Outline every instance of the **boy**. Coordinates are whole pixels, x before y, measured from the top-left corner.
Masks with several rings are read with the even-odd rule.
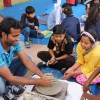
[[[56,24],[56,9],[52,10],[52,11],[49,16],[47,21],[47,25],[49,30],[52,30],[53,28]],[[60,20],[62,21],[65,17],[65,15],[63,14],[65,7],[70,6],[70,4],[66,3],[64,3],[61,8],[60,11],[61,9],[60,14]],[[59,24],[60,24],[60,23],[59,22]]]
[[[28,6],[27,8],[26,6],[25,12],[26,10],[26,14],[22,14],[21,19],[21,21],[23,25],[22,33],[24,36],[24,44],[26,48],[30,48],[30,47],[29,38],[31,42],[32,40],[32,38],[38,38],[43,39],[44,37],[45,36],[41,33],[40,32],[39,27],[39,23],[37,17],[35,15],[35,10],[32,6]]]
[[[65,29],[62,25],[58,24],[59,25],[54,26],[53,30],[53,34],[50,38],[48,45],[48,51],[42,51],[38,52],[37,56],[43,61],[49,65],[51,67],[53,67],[61,69],[62,72],[64,73],[67,69],[73,65],[75,61],[73,55],[72,57],[73,47],[73,42],[72,42],[70,37],[66,34]],[[41,62],[37,65],[38,67],[47,66]],[[55,51],[53,50],[55,46],[56,50]]]
[[[70,36],[76,41],[79,41],[80,35],[80,24],[79,19],[73,16],[72,13],[73,15],[72,7],[71,6],[67,6],[64,10],[64,13],[66,16],[65,20],[64,18],[61,24],[66,28],[66,33]]]

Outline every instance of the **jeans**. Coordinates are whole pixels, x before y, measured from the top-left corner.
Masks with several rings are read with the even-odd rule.
[[[33,38],[37,38],[42,39],[44,38],[44,35],[41,33],[37,33],[35,29],[30,29],[30,27],[26,27],[22,29],[22,33],[24,36],[24,42],[29,41],[29,37]]]
[[[25,75],[26,74],[28,70],[23,64],[19,58],[20,57],[17,56],[13,57],[13,59],[9,68],[11,72],[14,76],[21,76],[21,77]],[[5,81],[5,78],[4,80],[1,76],[0,79],[0,95],[4,94],[5,92],[5,94],[9,91],[6,85],[6,84],[10,83],[9,84],[11,83]],[[27,55],[29,59],[31,59],[33,62],[33,58],[29,55]]]

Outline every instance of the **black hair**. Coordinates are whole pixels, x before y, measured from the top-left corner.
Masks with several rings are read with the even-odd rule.
[[[27,6],[25,10],[27,14],[30,14],[35,12],[35,9],[31,6]]]
[[[98,36],[96,32],[94,30],[90,29],[87,31],[87,32],[92,35],[95,40],[95,42],[98,40]],[[91,43],[94,43],[94,42],[91,38],[84,34],[83,33],[81,37],[84,36],[89,38]]]
[[[53,28],[53,34],[65,34],[66,33],[65,28],[63,25],[59,24],[57,26],[56,24]]]
[[[68,16],[73,14],[72,7],[71,6],[67,6],[64,10],[64,14]]]
[[[5,18],[4,18],[2,22],[0,24],[0,36],[2,39],[2,32],[6,32],[4,33],[8,36],[9,33],[10,35],[10,30],[11,28],[18,29],[22,29],[22,24],[18,21],[11,17],[7,17]]]
[[[100,14],[99,16],[100,12],[100,3],[96,3],[91,9],[90,11],[87,19],[88,19],[88,23],[91,25],[97,25],[99,18]]]
[[[71,5],[68,3],[64,3],[62,6],[62,8],[65,8],[66,7]]]

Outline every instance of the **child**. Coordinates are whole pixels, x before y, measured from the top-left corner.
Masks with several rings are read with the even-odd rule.
[[[98,35],[98,41],[100,41],[100,3],[98,3],[96,4],[92,7],[90,12],[89,13],[88,17],[85,23],[85,28],[84,28],[86,32],[88,29],[93,29]]]
[[[100,66],[100,46],[98,41],[97,43],[97,36],[96,32],[91,29],[89,30],[87,31],[89,32],[85,32],[85,30],[81,35],[81,39],[79,43],[78,42],[77,50],[77,54],[78,56],[75,64],[65,72],[63,78],[66,79],[71,78],[69,77],[73,76],[77,79],[75,80],[82,85],[84,85],[84,84],[90,76],[94,71],[95,70]],[[95,84],[99,81],[97,80],[95,80],[91,83],[94,84]],[[96,77],[99,78],[100,80],[100,77]]]
[[[100,74],[100,67],[96,69],[89,78],[84,85],[83,88],[84,93],[83,94],[81,98],[81,100],[85,100],[82,98],[87,98],[89,100],[100,100],[100,94],[98,95],[91,95],[87,93],[86,93],[88,89],[89,91],[89,85],[96,76],[99,75],[100,77],[99,72]]]
[[[47,21],[47,25],[49,30],[52,30],[53,28],[56,24],[56,9],[52,10],[52,11],[49,16]],[[64,3],[61,8],[60,15],[60,20],[62,21],[65,17],[64,12],[63,14],[65,7],[70,6],[70,4],[66,3]],[[59,22],[59,24],[60,24],[60,23]]]
[[[66,34],[64,26],[63,26],[59,24],[57,25],[55,25],[53,29],[53,34],[50,38],[48,45],[48,51],[42,51],[38,52],[37,56],[43,61],[49,65],[50,67],[54,67],[57,68],[62,69],[62,73],[63,72],[74,64],[75,61],[73,55],[72,57],[73,47],[73,43],[70,37]],[[41,62],[37,65],[38,67],[47,66]],[[55,46],[56,50],[54,52],[54,48]]]
[[[73,15],[72,7],[71,6],[67,6],[64,10],[64,15],[65,13],[66,17],[67,18],[63,19],[62,24],[66,29],[66,33],[74,39],[74,40],[79,41],[80,33],[80,24],[79,19],[73,16],[72,13]]]
[[[22,35],[23,34],[25,38],[24,39],[25,46],[26,48],[30,48],[30,46],[29,39],[32,38],[38,38],[43,39],[44,37],[45,36],[41,33],[40,33],[38,20],[36,16],[35,15],[35,10],[32,6],[28,6],[27,8],[26,6],[25,12],[26,10],[26,14],[22,14],[21,18],[21,22],[23,23]]]

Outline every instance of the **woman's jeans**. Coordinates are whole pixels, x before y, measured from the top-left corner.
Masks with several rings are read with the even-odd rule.
[[[14,57],[9,68],[11,72],[14,76],[19,76],[23,77],[27,72],[28,70],[23,64],[17,55],[16,57]],[[5,78],[4,80],[1,76],[0,79],[0,95],[1,95],[5,93],[5,94],[9,91],[6,85],[6,83]],[[31,59],[33,62],[33,58],[29,55],[27,55],[29,59]],[[9,82],[9,84],[10,84],[10,83]]]
[[[29,37],[33,38],[37,38],[42,39],[44,38],[44,35],[41,33],[37,33],[35,29],[30,29],[30,27],[27,27],[23,28],[21,33],[24,35],[24,42],[28,41],[27,42],[29,41]]]

